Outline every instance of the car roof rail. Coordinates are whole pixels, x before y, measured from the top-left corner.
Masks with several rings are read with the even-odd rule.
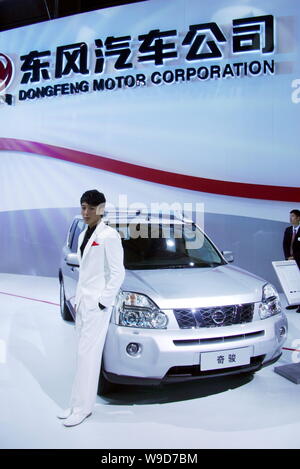
[[[177,220],[189,223],[194,223],[192,219],[185,216],[184,211],[181,212],[176,210],[172,210],[170,211],[165,211],[167,212],[159,211],[152,211],[147,213],[146,215],[150,221],[150,217],[154,217],[172,219]]]
[[[125,216],[130,218],[138,216],[141,214],[141,209],[124,209],[115,208],[111,209],[105,209],[104,212],[104,218],[106,218],[106,217],[111,219],[114,218],[122,218],[122,216]]]
[[[168,211],[158,210],[152,210],[144,207],[144,208],[133,210],[134,209],[128,210],[124,209],[120,210],[117,209],[112,212],[116,218],[120,215],[125,215],[129,218],[134,218],[139,217],[143,218],[149,222],[152,218],[158,218],[161,220],[165,219],[170,220],[176,220],[188,223],[193,223],[193,220],[185,216],[184,212],[180,213],[179,211],[173,210]],[[107,213],[107,214],[111,219],[111,214]]]

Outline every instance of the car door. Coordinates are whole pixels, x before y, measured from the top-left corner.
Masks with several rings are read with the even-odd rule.
[[[79,266],[67,264],[65,260],[64,276],[64,280],[65,294],[66,300],[70,302],[73,308],[74,307],[74,303],[76,288],[78,280],[79,274]],[[70,232],[68,253],[77,254],[78,238],[80,233],[84,230],[86,226],[82,219],[78,219],[73,227],[72,225]]]

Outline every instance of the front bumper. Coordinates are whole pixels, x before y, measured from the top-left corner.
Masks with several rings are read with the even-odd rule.
[[[281,354],[281,349],[287,335],[287,321],[286,316],[282,313],[270,318],[232,326],[192,329],[167,329],[163,330],[143,329],[125,327],[110,323],[106,339],[103,357],[104,373],[108,381],[126,384],[142,384],[157,385],[161,383],[189,381],[204,378],[227,375],[245,372],[253,372],[277,360]],[[203,352],[232,350],[245,347],[251,347],[251,362],[247,365],[215,370],[201,371],[200,366],[200,357]],[[130,356],[126,350],[127,345],[132,342],[140,344],[141,352],[136,356]],[[281,336],[283,327],[286,332]]]

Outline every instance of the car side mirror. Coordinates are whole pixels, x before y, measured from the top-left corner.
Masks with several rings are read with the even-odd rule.
[[[73,267],[79,267],[79,262],[78,258],[77,253],[68,253],[65,259],[67,265]]]
[[[225,259],[228,263],[232,263],[234,260],[234,256],[232,252],[233,251],[222,251],[222,254]]]

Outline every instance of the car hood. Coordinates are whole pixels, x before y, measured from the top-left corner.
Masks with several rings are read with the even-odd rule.
[[[151,298],[157,305],[161,309],[205,307],[249,303],[260,301],[262,297],[262,286],[267,282],[259,277],[244,270],[228,264],[213,268],[191,268],[169,269],[141,270],[126,270],[126,276],[121,290],[128,291],[132,291],[145,294]]]

